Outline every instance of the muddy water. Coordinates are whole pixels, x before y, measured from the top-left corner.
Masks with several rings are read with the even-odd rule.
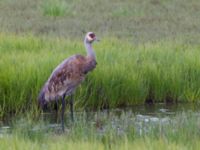
[[[149,105],[137,105],[129,107],[122,109],[118,109],[104,110],[96,112],[82,112],[77,111],[74,115],[76,123],[83,123],[88,122],[95,125],[99,131],[100,135],[108,130],[113,129],[122,134],[130,128],[134,128],[137,133],[141,134],[149,132],[154,126],[161,125],[166,125],[170,123],[174,116],[180,113],[189,113],[200,114],[200,105],[188,103],[165,105],[167,104],[159,103],[161,104]],[[61,130],[60,121],[60,113],[57,117],[54,113],[44,113],[40,118],[44,120],[49,123],[43,127],[47,129],[57,130]],[[0,127],[0,138],[5,134],[10,132],[11,128],[8,123],[1,122]],[[70,120],[70,114],[67,110],[65,116],[66,123],[65,123],[67,131],[73,123]],[[34,126],[30,130],[35,131],[41,130],[41,126]]]

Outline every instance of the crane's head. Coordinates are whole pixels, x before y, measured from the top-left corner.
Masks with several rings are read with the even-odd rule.
[[[88,32],[85,37],[86,42],[91,43],[97,40],[96,35],[92,32]]]

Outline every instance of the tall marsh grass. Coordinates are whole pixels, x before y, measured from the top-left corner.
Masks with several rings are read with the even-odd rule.
[[[98,43],[94,43],[94,47],[97,57],[98,64],[95,70],[89,74],[85,81],[77,90],[75,97],[76,99],[75,106],[79,108],[85,106],[93,108],[112,107],[116,107],[136,104],[141,103],[145,103],[145,101],[154,102],[169,102],[184,101],[197,102],[200,98],[200,62],[199,58],[200,54],[199,47],[185,44],[179,40],[172,41],[168,40],[159,42],[142,44],[137,46],[125,40],[121,40],[113,38],[107,38]],[[37,102],[37,96],[41,88],[55,67],[64,59],[75,53],[85,54],[85,50],[81,39],[74,41],[61,38],[55,38],[35,37],[31,35],[24,35],[24,36],[0,34],[0,106],[1,116],[8,112],[16,112],[35,107]]]

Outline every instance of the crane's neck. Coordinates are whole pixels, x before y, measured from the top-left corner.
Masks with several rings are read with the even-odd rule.
[[[94,51],[92,47],[92,44],[88,42],[87,41],[85,38],[84,42],[87,53],[87,57],[89,57],[95,60],[96,60],[96,56]]]

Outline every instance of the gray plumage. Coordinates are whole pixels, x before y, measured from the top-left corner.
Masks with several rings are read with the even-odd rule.
[[[60,98],[64,99],[66,95],[67,96],[72,95],[77,87],[85,78],[86,74],[91,71],[96,67],[96,59],[95,54],[91,46],[92,42],[96,40],[96,35],[92,32],[88,32],[85,37],[84,42],[87,51],[87,55],[85,56],[79,55],[74,55],[65,60],[54,69],[54,70],[47,81],[44,85],[40,93],[38,98],[39,104],[42,108],[50,101],[54,101]],[[63,128],[64,130],[64,125]]]

